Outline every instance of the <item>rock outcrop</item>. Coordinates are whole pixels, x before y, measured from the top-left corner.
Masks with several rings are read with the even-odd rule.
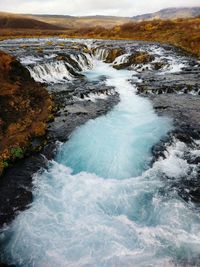
[[[111,63],[118,57],[124,54],[125,52],[126,51],[122,48],[116,48],[109,50],[109,52],[106,58],[105,62],[107,63]]]
[[[154,60],[154,56],[149,54],[150,53],[145,52],[137,51],[136,52],[127,57],[126,63],[125,61],[124,63],[117,65],[112,66],[117,69],[122,69],[132,66],[130,65],[145,64],[151,62]]]
[[[52,101],[46,89],[32,79],[27,69],[20,64],[14,57],[0,51],[0,82],[1,86],[0,91],[0,174],[2,173],[3,169],[9,165],[9,163],[19,158],[22,158],[28,147],[32,137],[45,135],[46,123],[50,116],[52,108]]]
[[[114,62],[115,59],[120,56],[124,54],[125,53],[125,49],[120,47],[115,47],[103,46],[99,46],[95,48],[94,48],[91,50],[92,54],[100,60],[102,60],[106,63],[110,63]]]

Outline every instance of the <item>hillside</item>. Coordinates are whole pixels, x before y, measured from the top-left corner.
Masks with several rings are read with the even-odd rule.
[[[158,12],[131,17],[104,16],[96,15],[98,16],[83,16],[79,17],[66,15],[28,15],[29,17],[45,22],[56,25],[60,27],[75,28],[102,27],[107,28],[111,28],[115,26],[120,25],[132,21],[138,21],[158,19],[168,19],[187,18],[191,18],[195,17],[200,16],[200,7],[192,7],[190,8],[173,8],[163,9]]]
[[[200,16],[200,7],[194,7],[190,8],[172,8],[164,9],[154,13],[139,15],[140,16],[128,17],[106,16],[99,15],[95,16],[82,16],[56,15],[40,14],[42,15],[28,14],[18,15],[10,13],[0,12],[0,28],[25,28],[55,30],[72,29],[83,28],[102,27],[108,29],[118,26],[122,25],[131,21],[139,21],[159,19],[164,19],[191,18]]]
[[[128,17],[103,16],[84,16],[79,17],[64,15],[26,15],[31,18],[39,20],[43,22],[45,22],[56,25],[60,27],[71,28],[75,29],[76,28],[81,28],[94,27],[99,26],[97,27],[111,28],[117,25],[121,25],[130,21],[132,19]]]
[[[62,29],[64,28],[44,22],[31,18],[25,16],[12,14],[8,13],[4,13],[0,12],[0,28],[3,29],[38,29],[53,30],[57,30]]]
[[[136,40],[151,41],[155,41],[172,44],[176,46],[180,47],[196,55],[200,58],[200,18],[194,18],[190,19],[164,20],[158,20],[138,22],[131,22],[124,24],[120,26],[113,27],[112,29],[106,29],[99,27],[84,29],[79,29],[68,32],[68,36],[73,37],[95,38],[110,39],[119,39]]]
[[[52,102],[48,93],[41,85],[36,83],[31,77],[27,69],[20,64],[15,58],[1,51],[0,52],[0,81],[1,85],[0,98],[0,176],[3,169],[8,166],[8,164],[16,159],[23,157],[24,154],[30,144],[28,143],[32,137],[44,135],[47,126],[46,123],[49,117],[52,107]]]
[[[191,8],[171,8],[163,9],[159,11],[158,12],[145,14],[132,17],[133,20],[138,21],[150,20],[159,19],[168,19],[187,18],[191,18],[195,17],[200,16],[200,7],[193,7]]]

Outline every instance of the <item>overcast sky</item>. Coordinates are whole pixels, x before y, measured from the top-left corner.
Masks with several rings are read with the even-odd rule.
[[[5,11],[17,13],[26,13],[49,14],[54,14],[77,15],[101,15],[99,14],[108,15],[131,16],[145,13],[157,11],[163,8],[171,7],[196,6],[200,6],[200,0],[0,0],[0,11]]]

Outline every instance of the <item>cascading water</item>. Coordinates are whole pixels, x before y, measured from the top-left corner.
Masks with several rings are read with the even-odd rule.
[[[73,77],[67,68],[67,64],[62,61],[56,61],[58,62],[53,62],[44,64],[40,64],[33,67],[34,68],[28,67],[28,68],[32,77],[33,77],[35,81],[39,82],[56,83],[62,82],[67,80],[71,80],[74,78]]]
[[[69,141],[62,145],[55,161],[49,162],[49,168],[42,173],[36,174],[34,178],[34,200],[29,209],[19,214],[13,223],[2,231],[0,236],[2,245],[0,255],[5,262],[19,266],[52,267],[56,266],[65,267],[109,267],[186,266],[191,266],[194,262],[198,262],[200,253],[200,222],[199,214],[194,212],[178,195],[176,191],[170,189],[170,185],[162,178],[167,174],[170,179],[177,179],[187,172],[189,167],[186,161],[179,159],[183,149],[182,142],[170,147],[165,159],[160,159],[150,168],[149,163],[151,159],[150,149],[171,127],[170,122],[167,118],[159,117],[155,114],[149,101],[136,95],[135,88],[128,81],[134,73],[129,71],[117,71],[107,64],[94,60],[92,70],[83,72],[90,80],[98,80],[103,74],[107,79],[106,84],[113,86],[120,96],[120,102],[109,114],[88,122],[73,133]]]
[[[82,171],[93,173],[105,178],[117,178],[122,179],[132,177],[140,174],[148,164],[150,160],[150,148],[168,131],[169,127],[166,119],[158,117],[154,112],[149,101],[140,97],[135,94],[136,89],[127,80],[135,73],[127,71],[117,71],[107,64],[97,61],[94,68],[86,73],[89,79],[96,79],[99,75],[107,76],[107,85],[114,86],[120,96],[120,102],[114,110],[107,115],[94,120],[92,120],[75,132],[69,141],[64,146],[58,157],[59,162],[71,167],[75,173]]]
[[[109,50],[105,48],[96,48],[94,52],[95,57],[99,60],[100,60],[104,61],[108,55],[109,54]]]
[[[87,54],[81,53],[82,54],[73,55],[69,55],[63,58],[63,60],[58,60],[54,59],[54,57],[49,57],[50,62],[48,61],[44,63],[39,62],[43,60],[43,58],[34,57],[30,57],[22,58],[21,61],[24,65],[26,65],[31,75],[34,79],[35,81],[49,84],[50,83],[61,83],[72,80],[74,79],[74,75],[78,75],[80,72],[88,69],[92,67],[92,60],[91,56]]]

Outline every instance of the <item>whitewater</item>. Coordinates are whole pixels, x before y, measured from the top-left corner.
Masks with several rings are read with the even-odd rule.
[[[151,102],[146,98],[141,97],[136,94],[136,86],[131,82],[138,79],[134,71],[122,70],[116,70],[109,65],[93,58],[93,68],[83,71],[88,80],[99,80],[102,76],[106,77],[106,85],[114,87],[120,98],[120,102],[108,114],[88,122],[74,131],[66,143],[60,145],[56,160],[50,162],[47,170],[35,174],[34,181],[33,202],[27,210],[19,214],[11,225],[2,230],[0,237],[2,242],[3,258],[7,263],[27,267],[117,267],[178,266],[188,266],[197,260],[200,252],[200,221],[199,214],[194,212],[174,190],[170,190],[170,186],[165,179],[160,179],[166,175],[177,180],[188,171],[187,162],[178,157],[184,150],[183,143],[177,141],[169,147],[165,158],[161,158],[151,166],[152,157],[151,150],[154,145],[172,129],[172,123],[170,119],[158,116],[154,111]]]

